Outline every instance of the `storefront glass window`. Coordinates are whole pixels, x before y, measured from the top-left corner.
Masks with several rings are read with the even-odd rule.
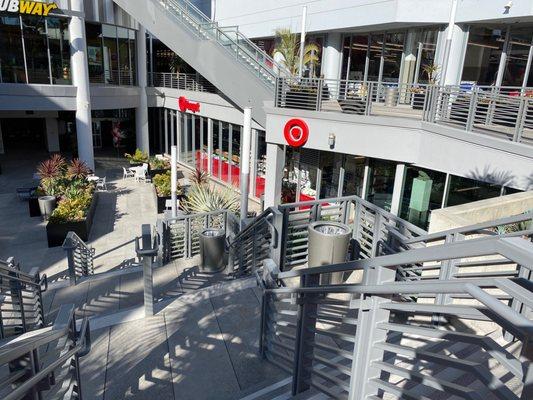
[[[394,185],[396,166],[395,162],[373,159],[370,162],[370,170],[369,185],[367,199],[374,204],[388,211],[391,211],[392,198]]]
[[[501,195],[501,186],[487,183],[472,179],[455,176],[452,175],[450,181],[450,188],[448,197],[447,206],[459,205],[476,201],[497,197]]]
[[[387,82],[398,82],[402,63],[402,58],[404,47],[405,33],[387,33],[385,36],[384,56],[383,74],[382,81]]]
[[[50,58],[53,83],[60,84],[71,84],[70,57],[70,46],[68,26],[68,19],[49,17],[46,21],[47,24],[48,40],[50,52]]]
[[[240,147],[241,141],[241,127],[237,125],[232,125],[232,149],[231,172],[231,181],[234,186],[239,187],[240,185],[240,169],[241,151]]]
[[[509,46],[507,50],[507,59],[502,84],[504,86],[517,86],[521,87],[523,84],[527,66],[528,58],[532,42],[533,30],[530,26],[529,28],[512,28],[510,32],[510,37]]]
[[[430,211],[441,208],[444,194],[446,175],[445,173],[413,167],[407,167],[402,199],[400,206],[400,217],[426,230],[429,223]]]
[[[366,161],[366,157],[360,157],[348,155],[345,158],[344,167],[344,171],[343,196],[348,196],[352,195],[361,196],[362,192],[364,173]]]
[[[436,45],[439,31],[435,29],[436,30],[425,30],[420,33],[419,49],[422,51],[419,53],[420,61],[420,68],[418,72],[418,82],[423,83],[429,83],[429,77],[427,73],[424,68],[426,66],[431,66],[435,64],[435,59]],[[436,81],[439,75],[437,70],[436,76],[431,77]]]
[[[117,28],[118,56],[119,83],[125,82],[127,84],[132,84],[132,78],[130,66],[129,39],[129,35],[128,30],[124,28],[119,27]]]
[[[201,169],[201,159],[202,131],[201,133],[202,125],[202,120],[201,122],[202,117],[193,115],[193,123],[194,133],[193,150],[194,164],[196,168]]]
[[[495,85],[500,61],[505,41],[505,30],[480,27],[471,27],[470,30],[468,44],[465,57],[462,77],[462,81],[469,81],[474,82],[478,85]]]
[[[22,38],[20,26],[20,21],[19,17],[3,16],[0,19],[0,82],[5,83],[25,83],[26,79],[22,46]]]
[[[366,62],[368,45],[368,35],[359,35],[351,37],[351,44],[349,36],[345,42],[345,46],[349,47],[344,52],[346,59],[346,63],[343,75],[346,79],[353,80],[364,80]],[[345,70],[349,67],[348,71]]]
[[[217,120],[213,120],[213,145],[212,168],[212,175],[220,179],[221,159],[222,155],[221,144],[221,123]]]
[[[89,80],[93,83],[104,83],[104,57],[102,49],[102,26],[98,24],[86,23],[87,53],[89,72]]]
[[[229,128],[229,124],[222,122],[222,157],[221,174],[220,179],[225,182],[229,183],[230,175],[230,153]]]
[[[47,38],[45,22],[45,18],[34,16],[24,16],[22,19],[23,32],[27,65],[28,83],[50,83],[49,61],[47,51]]]
[[[257,151],[256,158],[257,162],[256,167],[256,183],[255,196],[258,198],[264,194],[266,178],[266,135],[264,131],[257,131]]]
[[[320,155],[320,168],[322,172],[321,177],[320,194],[320,198],[332,198],[338,196],[339,186],[340,168],[342,167],[343,155],[339,153],[327,152],[323,151]]]
[[[103,55],[105,79],[105,83],[115,84],[119,84],[118,75],[118,63],[117,40],[117,30],[116,26],[108,25],[102,25],[103,47]]]
[[[378,81],[381,62],[382,49],[383,45],[383,33],[378,35],[371,35],[369,57],[368,76],[367,81]]]

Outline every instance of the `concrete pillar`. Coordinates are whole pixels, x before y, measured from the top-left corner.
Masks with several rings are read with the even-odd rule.
[[[437,74],[437,80],[440,84],[444,83],[447,85],[458,85],[461,81],[464,62],[464,58],[468,41],[468,28],[454,25],[450,48],[448,56],[448,62],[446,67],[445,76],[443,76],[442,68],[446,51],[446,40],[449,28],[439,33],[438,45],[436,52],[436,59],[440,68]]]
[[[85,23],[84,18],[76,16],[72,16],[69,25],[69,31],[71,47],[71,65],[73,85],[77,87],[77,101],[76,120],[77,142],[79,158],[94,170],[94,155],[93,146],[90,91],[87,56],[86,42]],[[83,13],[84,9],[83,4],[83,0],[71,0],[72,10]]]
[[[113,0],[104,0],[105,4],[104,3],[105,9],[105,21],[108,23],[113,24],[114,22],[114,4]]]
[[[48,152],[60,152],[59,135],[59,126],[57,118],[53,117],[51,118],[45,118],[46,130],[47,142]]]
[[[248,211],[249,181],[250,183],[250,164],[251,142],[251,134],[252,136],[251,124],[252,120],[251,115],[252,110],[249,106],[244,109],[244,118],[241,139],[241,145],[242,147],[241,152],[240,175],[241,206],[240,208],[241,214],[241,228],[244,228],[244,222],[247,217]]]
[[[267,143],[267,151],[266,180],[265,184],[264,207],[266,208],[278,205],[281,203],[281,197],[282,181],[285,163],[285,147],[277,144]]]
[[[323,52],[322,69],[322,73],[325,79],[339,80],[340,75],[342,55],[342,37],[341,33],[337,32],[333,32],[327,34],[326,40]],[[331,87],[332,85],[328,85]]]
[[[137,147],[144,152],[150,153],[149,143],[148,105],[146,91],[147,81],[147,69],[146,46],[146,31],[144,27],[139,24],[139,29],[137,33],[136,47],[137,53],[137,80],[140,91],[139,105],[136,109],[136,139]]]
[[[394,183],[392,199],[391,204],[391,214],[398,215],[400,211],[401,203],[403,195],[403,191],[406,172],[406,168],[405,164],[397,164],[395,175],[395,179]]]
[[[212,175],[213,173],[212,167],[213,163],[213,120],[210,118],[208,118],[208,171],[209,175]]]

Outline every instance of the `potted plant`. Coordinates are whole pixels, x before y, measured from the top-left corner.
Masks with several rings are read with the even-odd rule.
[[[134,153],[133,154],[125,153],[125,157],[129,162],[131,166],[140,166],[144,163],[147,163],[149,158],[147,153],[143,152],[139,149],[136,149]]]
[[[57,153],[49,159],[40,163],[37,169],[37,173],[40,178],[40,185],[36,193],[38,206],[40,215],[46,218],[51,215],[56,206],[57,197],[60,193],[60,190],[63,182],[62,181],[66,172],[67,165],[65,159]],[[35,201],[30,201],[30,215],[32,216],[36,214]]]
[[[154,186],[157,205],[157,210],[158,214],[163,213],[165,209],[166,203],[167,200],[171,199],[171,171],[167,171],[164,173],[155,175],[153,179],[153,184]],[[183,198],[182,190],[178,185],[177,190],[177,198],[179,199]]]
[[[165,173],[165,172],[170,170],[171,166],[169,161],[166,159],[161,158],[151,157],[148,162],[149,166],[149,174],[152,179],[157,175]]]
[[[355,90],[351,90],[347,92],[343,98],[338,100],[338,102],[343,112],[352,114],[363,115],[365,114],[367,98],[368,94],[368,87],[366,84],[362,84]]]
[[[226,209],[238,215],[240,208],[239,199],[231,188],[223,187],[218,187],[206,184],[202,185],[193,184],[182,204],[182,208],[189,213],[202,213]]]
[[[209,182],[209,175],[207,172],[203,171],[198,168],[196,168],[190,175],[190,180],[192,184],[199,185],[207,185]]]

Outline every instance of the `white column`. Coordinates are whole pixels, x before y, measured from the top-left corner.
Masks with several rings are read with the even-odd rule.
[[[59,127],[57,118],[53,117],[53,118],[45,118],[46,131],[47,141],[48,152],[60,152],[59,135]]]
[[[244,222],[247,217],[248,211],[249,182],[250,174],[250,164],[251,142],[251,113],[252,109],[247,106],[244,110],[244,116],[243,129],[241,137],[241,145],[240,180],[241,202],[240,210],[241,222],[241,227],[244,227]]]
[[[397,164],[394,183],[392,199],[391,204],[391,214],[398,215],[400,211],[401,203],[403,195],[403,190],[406,172],[406,168],[405,164]]]
[[[251,139],[251,146],[250,169],[250,188],[251,196],[254,197],[256,196],[256,187],[257,165],[257,155],[258,149],[257,151],[258,141],[258,131],[255,129],[253,129]]]
[[[300,38],[300,42],[299,63],[299,77],[301,78],[303,75],[303,68],[304,66],[303,62],[305,46],[306,28],[307,10],[307,6],[303,6],[302,18],[301,33]]]
[[[338,80],[340,76],[342,53],[342,34],[337,32],[327,33],[327,36],[325,46],[323,51],[322,74],[324,75],[324,79],[329,80]],[[327,82],[331,96],[336,96],[337,86],[331,82]]]
[[[77,87],[77,95],[76,102],[77,106],[76,115],[76,121],[77,141],[79,158],[94,170],[94,155],[93,146],[90,90],[88,70],[86,43],[85,23],[84,18],[76,16],[72,16],[69,25],[69,31],[71,47],[71,65],[73,85]],[[83,0],[71,0],[71,6],[73,11],[77,11],[83,13],[84,9],[83,4]]]
[[[213,162],[213,120],[210,118],[208,118],[208,171],[209,175],[213,174],[212,168]]]
[[[98,0],[92,0],[93,10],[93,20],[98,21],[100,21],[99,8],[99,4]]]
[[[279,205],[281,201],[281,194],[283,174],[285,163],[285,149],[282,145],[267,143],[267,157],[265,190],[264,207],[267,208],[273,206]]]
[[[437,83],[449,85],[458,85],[461,81],[465,54],[468,41],[468,28],[463,28],[455,24],[452,28],[448,27],[445,31],[440,33],[437,48],[436,58],[440,67],[437,73]],[[451,43],[447,41],[448,33],[450,29],[453,31]],[[449,47],[448,53],[446,53],[447,47],[448,45]],[[446,66],[444,61],[445,57],[447,60]]]
[[[137,51],[137,77],[138,85],[140,90],[139,107],[136,108],[136,139],[137,147],[144,152],[149,153],[149,136],[148,113],[148,107],[146,90],[147,82],[147,69],[146,46],[146,32],[145,27],[139,24],[139,29],[137,33],[136,47]]]

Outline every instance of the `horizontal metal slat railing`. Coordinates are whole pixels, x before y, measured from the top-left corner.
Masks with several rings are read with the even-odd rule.
[[[90,331],[87,316],[82,320],[78,331],[76,325],[74,305],[62,305],[53,325],[11,339],[0,344],[0,366],[4,372],[0,386],[0,397],[5,400],[53,398],[67,398],[82,399],[79,358],[87,354],[90,350]]]
[[[233,220],[228,216],[230,212],[226,210],[220,210],[206,213],[188,214],[184,214],[174,218],[167,218],[158,220],[157,225],[157,231],[162,243],[160,256],[163,262],[169,262],[176,259],[187,259],[195,256],[199,254],[199,236],[202,231],[209,228],[224,229],[227,236],[236,229],[232,222]]]
[[[68,232],[62,246],[63,250],[66,252],[68,265],[68,270],[70,281],[70,285],[76,285],[79,279],[94,274],[94,263],[95,249],[89,246],[74,232]]]
[[[117,70],[108,70],[99,75],[90,75],[89,78],[90,83],[94,85],[124,86],[132,86],[136,85],[136,75],[135,71]]]
[[[20,270],[20,265],[12,258],[5,260],[0,260],[0,338],[6,338],[41,328],[45,325],[45,318],[43,304],[42,293],[47,290],[47,275],[40,275],[38,268],[32,269],[29,273],[25,273]]]
[[[533,88],[527,88],[474,86],[469,88],[458,86],[443,86],[423,84],[405,84],[389,82],[382,82],[286,77],[279,77],[277,81],[274,102],[276,107],[372,116],[383,116],[409,118],[434,123],[458,127],[466,131],[485,134],[502,139],[525,144],[533,145]]]
[[[152,87],[161,87],[201,92],[217,93],[216,87],[200,75],[196,74],[182,73],[177,74],[173,73],[150,73],[149,76],[150,77],[149,81]]]
[[[293,377],[293,395],[313,387],[332,398],[377,398],[379,390],[395,397],[428,398],[453,394],[463,398],[478,398],[475,393],[496,394],[498,399],[528,399],[533,389],[531,338],[533,334],[532,312],[533,302],[531,279],[488,278],[473,280],[449,280],[394,282],[399,266],[472,257],[498,255],[533,269],[533,244],[522,238],[487,237],[405,251],[400,253],[336,265],[280,272],[273,261],[267,259],[261,281],[263,285],[261,351],[265,357],[291,373]],[[364,271],[363,284],[320,285],[320,275],[341,271],[352,272],[356,270]],[[279,287],[279,281],[297,277],[301,279],[300,287]],[[508,333],[509,346],[486,332],[496,329],[498,334]],[[461,299],[440,305],[436,300],[440,296],[457,296]],[[508,302],[502,302],[495,293],[495,288],[508,294]],[[436,326],[431,321],[436,314],[447,317]],[[416,299],[421,295],[429,295],[434,301]],[[513,307],[518,302],[522,303],[520,308]]]

